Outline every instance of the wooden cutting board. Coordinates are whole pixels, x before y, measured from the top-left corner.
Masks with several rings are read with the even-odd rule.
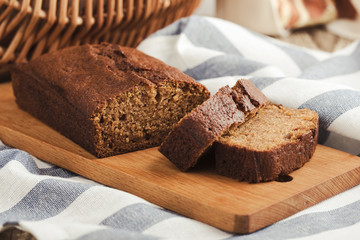
[[[217,175],[213,169],[208,167],[199,168],[187,173],[180,172],[164,157],[154,148],[102,159],[98,159],[69,140],[18,108],[14,100],[10,83],[0,84],[0,138],[4,143],[26,151],[39,158],[111,187],[130,192],[151,202],[189,217],[233,233],[248,233],[262,228],[276,222],[335,195],[360,183],[360,158],[334,149],[319,145],[311,161],[302,168],[292,173],[293,180],[289,182],[274,182],[251,184],[237,181]]]

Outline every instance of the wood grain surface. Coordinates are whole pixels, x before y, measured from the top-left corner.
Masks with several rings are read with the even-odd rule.
[[[256,184],[251,184],[237,181],[217,175],[211,166],[203,166],[186,173],[181,172],[154,148],[107,158],[98,159],[80,147],[23,111],[19,109],[14,100],[10,83],[2,83],[0,87],[0,139],[6,144],[22,149],[39,158],[111,187],[129,192],[163,207],[229,232],[238,233],[247,233],[255,231],[298,212],[360,183],[360,158],[349,154],[319,145],[311,161],[302,168],[291,174],[293,180],[289,182],[271,182]]]

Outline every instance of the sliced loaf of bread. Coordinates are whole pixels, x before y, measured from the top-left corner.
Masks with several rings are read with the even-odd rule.
[[[16,64],[12,70],[12,81],[17,104],[23,109],[50,126],[98,157],[105,157],[160,145],[171,129],[184,115],[210,97],[210,93],[205,87],[179,70],[145,54],[133,48],[123,47],[113,44],[104,43],[92,45],[85,45],[66,48],[43,55],[27,63]]]
[[[176,124],[170,133],[160,147],[159,151],[178,167],[180,170],[185,171],[194,166],[202,155],[212,144],[216,140],[230,128],[234,124],[240,124],[246,121],[251,116],[255,114],[259,109],[267,104],[268,100],[264,94],[252,84],[249,80],[242,79],[237,82],[233,88],[227,86],[222,88],[214,95],[190,112]]]

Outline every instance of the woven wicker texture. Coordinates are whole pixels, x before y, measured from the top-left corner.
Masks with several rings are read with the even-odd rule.
[[[135,47],[138,43],[148,35],[182,17],[190,15],[196,8],[202,0],[85,0],[0,0],[0,68],[8,64],[30,60],[44,53],[69,46],[91,43],[97,43],[105,41],[122,45]]]

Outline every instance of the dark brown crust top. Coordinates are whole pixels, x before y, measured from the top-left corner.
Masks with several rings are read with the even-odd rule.
[[[265,95],[253,84],[248,80],[245,79],[241,79],[236,82],[233,93],[232,94],[234,101],[237,105],[240,110],[246,113],[247,113],[251,114],[254,110],[256,112],[258,107],[269,101]]]
[[[175,81],[179,80],[201,86],[201,85],[177,69],[166,64],[133,48],[123,47],[106,43],[96,45],[86,45],[66,48],[46,54],[28,63],[18,64],[14,66],[13,73],[22,72],[31,78],[44,88],[48,90],[60,95],[86,116],[90,116],[101,103],[135,87],[140,84],[146,85],[159,84],[165,80],[170,81]]]
[[[247,181],[253,183],[276,180],[280,176],[286,175],[303,166],[313,155],[315,151],[318,139],[318,118],[314,118],[313,120],[315,128],[308,131],[299,137],[296,142],[280,145],[272,150],[268,151],[256,151],[252,150],[232,144],[224,143],[220,141],[214,143],[214,150],[216,162],[216,171],[221,175],[242,181]]]
[[[97,156],[95,139],[96,129],[91,117],[95,110],[106,101],[136,87],[141,84],[151,85],[160,84],[165,81],[185,82],[204,90],[204,94],[208,94],[207,89],[203,86],[177,69],[170,66],[135,49],[102,43],[98,45],[87,45],[72,47],[50,53],[24,64],[18,64],[12,68],[12,83],[17,102],[20,107],[86,149],[93,154]]]
[[[184,117],[173,129],[158,150],[178,167],[181,171],[186,171],[195,165],[201,156],[211,144],[234,124],[238,124],[244,122],[249,114],[253,114],[258,109],[268,103],[267,98],[248,80],[240,79],[231,90],[228,86],[222,88],[213,96]]]

